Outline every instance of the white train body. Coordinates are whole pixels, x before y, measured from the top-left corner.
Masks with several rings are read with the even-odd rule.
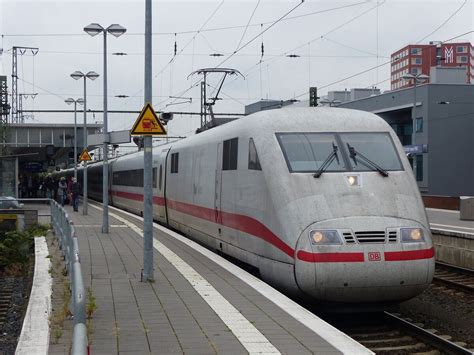
[[[186,234],[208,246],[256,267],[265,280],[293,294],[303,294],[320,301],[349,302],[398,302],[419,294],[431,283],[434,270],[434,251],[425,211],[410,165],[396,136],[384,120],[368,112],[331,108],[291,108],[259,112],[168,145],[155,147],[153,151],[153,197],[154,219]],[[143,210],[143,153],[136,153],[113,160],[110,165],[110,204],[141,214]],[[335,145],[337,157],[317,179],[314,175]],[[101,180],[102,165],[96,164],[88,170],[92,182]],[[371,164],[361,164],[363,155],[387,170],[388,176],[376,171]],[[95,183],[89,196],[101,199],[102,189]],[[358,156],[351,158],[350,147],[357,149]]]

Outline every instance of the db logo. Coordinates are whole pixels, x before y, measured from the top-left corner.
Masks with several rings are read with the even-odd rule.
[[[369,261],[381,261],[381,256],[380,252],[370,252],[369,251],[368,256]]]

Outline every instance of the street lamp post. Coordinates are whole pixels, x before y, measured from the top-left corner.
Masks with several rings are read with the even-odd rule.
[[[74,103],[74,178],[77,179],[77,104],[81,104],[80,105],[84,103],[84,100],[81,98],[74,100],[73,98],[69,98],[64,101],[69,105]]]
[[[109,229],[108,212],[108,145],[109,141],[108,132],[108,122],[107,99],[107,33],[109,33],[116,37],[120,36],[127,31],[125,28],[117,24],[113,24],[106,28],[104,28],[100,25],[96,23],[92,23],[84,28],[85,32],[92,36],[103,33],[103,60],[104,64],[103,103],[103,136],[104,134],[103,143],[103,210],[102,233],[108,233]]]
[[[83,100],[84,116],[84,127],[83,138],[84,142],[83,143],[84,149],[87,149],[87,116],[86,111],[87,113],[86,102],[86,79],[94,80],[100,76],[95,71],[90,71],[85,74],[79,71],[76,71],[70,75],[73,79],[78,80],[82,78],[84,79],[84,96]],[[87,188],[87,161],[84,162],[83,177],[83,215],[88,215],[87,205],[88,207]]]
[[[429,79],[429,75],[421,74],[422,73],[414,75],[415,74],[407,74],[401,77],[405,80],[413,80],[414,85],[413,90],[414,95],[413,108],[411,113],[412,119],[412,135],[413,139],[412,140],[412,144],[415,144],[416,122],[416,114],[415,110],[416,106],[416,90],[417,84],[423,83],[424,82]]]

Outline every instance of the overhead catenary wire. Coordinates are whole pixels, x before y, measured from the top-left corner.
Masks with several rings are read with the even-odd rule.
[[[292,8],[272,23],[264,30],[262,31],[244,44],[242,45],[238,48],[231,54],[217,65],[214,67],[218,68],[226,62],[234,55],[254,41],[271,28],[295,10],[304,3],[304,0],[301,0],[297,5]],[[190,88],[185,91],[185,93],[201,81],[199,80],[190,86]],[[182,96],[180,95],[171,95],[174,96]]]
[[[254,23],[256,24],[230,26],[218,27],[206,29],[181,31],[165,32],[153,32],[152,35],[167,36],[171,36],[175,34],[181,35],[186,34],[192,34],[198,32],[209,32],[241,29],[247,27],[255,27],[260,26],[260,23]],[[373,0],[365,0],[359,2],[330,8],[311,12],[286,18],[282,21],[287,21],[329,12],[333,11],[357,6],[371,2]],[[17,33],[9,34],[1,34],[6,37],[56,37],[79,36],[85,37],[89,35],[82,33],[27,33],[21,34]],[[134,33],[127,33],[123,36],[142,36],[145,34],[141,32]],[[263,22],[264,25],[270,24],[274,21]]]
[[[330,34],[346,26],[356,20],[360,18],[369,13],[378,7],[382,6],[386,1],[387,0],[378,3],[374,6],[369,8],[345,21],[343,23],[339,24],[328,31],[321,35],[317,35],[310,40],[301,45],[295,47],[282,53],[278,56],[262,60],[268,63],[277,61],[285,57],[289,53],[293,53],[303,47],[308,43],[313,43],[317,41],[321,40]],[[254,65],[248,69],[244,71],[243,75],[247,78],[251,72],[255,70],[260,64],[259,62]],[[230,80],[229,84],[235,81],[235,79],[231,81]]]
[[[238,44],[237,43],[236,49],[238,49],[242,42],[244,38],[250,23],[259,5],[261,0],[258,0],[248,21],[246,26],[245,27],[241,37]]]
[[[170,59],[167,63],[153,78],[154,79],[155,79],[165,71],[170,64],[174,61],[176,57],[182,53],[187,46],[194,41],[196,37],[199,33],[207,24],[214,16],[223,4],[225,0],[222,0],[207,19],[206,20],[200,28],[199,30],[195,31],[195,33],[193,37],[183,46],[179,52]],[[132,95],[136,95],[142,92],[143,92],[144,89],[142,88]],[[131,100],[127,100],[122,106],[127,104]],[[182,96],[180,95],[173,95],[170,91],[170,96]],[[177,33],[179,32],[174,32]]]

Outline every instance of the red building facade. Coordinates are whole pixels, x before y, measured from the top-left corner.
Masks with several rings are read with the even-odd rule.
[[[474,48],[469,42],[453,43],[440,43],[432,42],[428,45],[408,45],[401,49],[391,54],[391,90],[397,90],[413,86],[413,80],[404,80],[403,76],[407,74],[422,74],[429,75],[431,67],[435,66],[450,67],[467,67],[466,74],[466,83],[474,83]]]

